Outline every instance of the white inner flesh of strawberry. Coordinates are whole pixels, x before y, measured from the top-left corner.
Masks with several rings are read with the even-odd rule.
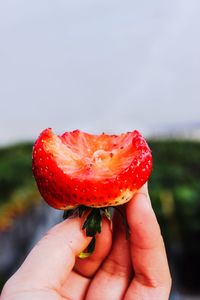
[[[94,136],[77,131],[77,135],[74,132],[65,134],[62,138],[52,133],[52,138],[45,142],[44,146],[46,151],[51,153],[54,157],[59,168],[66,174],[75,178],[87,179],[92,178],[100,181],[103,178],[110,178],[117,175],[131,164],[136,152],[132,144],[132,135],[127,133],[112,138],[108,135]]]

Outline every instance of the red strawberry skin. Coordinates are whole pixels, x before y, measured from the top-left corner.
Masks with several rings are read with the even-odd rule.
[[[152,157],[151,152],[145,140],[137,130],[120,136],[111,136],[107,135],[93,136],[78,130],[64,134],[60,136],[55,135],[49,127],[42,132],[36,141],[33,148],[32,165],[33,172],[40,192],[45,201],[51,206],[58,209],[68,209],[80,205],[84,205],[92,207],[100,207],[123,204],[131,199],[134,194],[149,178],[152,168]],[[107,160],[111,170],[107,177],[107,173],[97,176],[95,174],[95,170],[101,174],[101,157],[100,160],[100,167],[91,167],[91,163],[87,164],[84,162],[88,160],[86,148],[90,152],[98,153],[98,146],[102,144],[104,148],[103,153]],[[71,161],[67,158],[65,149],[69,149],[69,145],[73,151],[69,153]],[[79,149],[84,152],[83,158],[79,158]],[[110,153],[110,159],[114,161],[111,165],[106,153]],[[120,165],[115,172],[115,166],[118,165],[118,158],[120,162]],[[118,144],[112,142],[116,140],[121,142]],[[116,153],[116,161],[114,158],[113,152]],[[72,153],[76,148],[76,156]]]

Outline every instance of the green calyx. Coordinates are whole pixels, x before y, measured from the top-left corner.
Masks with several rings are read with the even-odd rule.
[[[93,208],[81,205],[73,209],[64,211],[63,218],[64,219],[66,219],[72,217],[81,217],[85,214],[87,213],[87,215],[82,226],[82,229],[86,231],[86,236],[91,237],[93,238],[85,251],[79,254],[79,258],[86,258],[88,257],[94,252],[96,243],[96,233],[100,234],[101,233],[102,223],[102,217],[106,217],[111,223],[113,215],[113,209],[116,207],[109,207]],[[126,230],[126,238],[128,238],[129,230],[128,225],[125,218],[120,210],[116,208],[116,211],[118,211],[122,217]]]

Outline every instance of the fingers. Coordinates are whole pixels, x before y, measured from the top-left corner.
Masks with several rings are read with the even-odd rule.
[[[94,253],[89,257],[87,259],[83,259],[77,258],[76,261],[74,269],[75,271],[83,276],[88,277],[92,277],[96,272],[110,251],[112,243],[112,235],[110,223],[105,219],[103,219],[102,225],[102,229],[101,234],[97,234],[96,237],[96,245]]]
[[[122,222],[122,218],[116,213],[113,226],[114,230],[114,237],[113,246],[111,252],[95,276],[90,286],[88,293],[86,297],[87,300],[93,299],[98,300],[104,299],[114,300],[123,299],[123,296],[130,282],[131,275],[132,271],[131,260],[129,250],[128,242],[126,239],[124,224]],[[102,248],[106,245],[102,244]]]
[[[74,269],[70,274],[68,278],[62,287],[61,293],[65,298],[74,299],[85,299],[85,294],[88,288],[89,282],[90,284],[90,279],[98,269],[109,252],[111,247],[112,239],[112,235],[111,231],[110,224],[104,219],[102,223],[102,231],[100,235],[96,234],[96,245],[94,253],[86,259],[81,259],[77,258]]]
[[[81,228],[82,220],[80,218],[67,220],[53,227],[41,241],[35,246],[26,259],[21,267],[9,281],[8,285],[12,288],[16,288],[20,285],[24,285],[26,289],[33,288],[37,289],[41,287],[46,287],[55,289],[59,289],[74,266],[75,260],[75,256],[85,249],[88,245],[91,239],[91,238],[86,237]]]
[[[147,187],[143,187],[127,205],[126,209],[127,217],[131,232],[130,240],[131,248],[131,255],[135,273],[135,277],[129,289],[128,293],[133,297],[133,292],[135,293],[137,288],[137,295],[144,297],[144,294],[138,294],[143,292],[147,289],[153,288],[154,291],[159,289],[166,294],[169,294],[171,283],[170,274],[163,241],[157,221],[149,200],[147,189]],[[157,299],[154,294],[154,299]],[[158,298],[161,299],[168,299],[166,298]]]
[[[69,275],[67,279],[63,285],[60,291],[60,295],[61,295],[63,300],[66,299],[80,300],[85,299],[85,295],[87,292],[88,287],[90,283],[90,279],[80,275],[73,271],[69,274]],[[61,300],[60,297],[59,300]]]

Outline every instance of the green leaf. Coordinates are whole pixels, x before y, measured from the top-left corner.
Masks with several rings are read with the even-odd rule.
[[[84,259],[89,257],[90,255],[91,257],[91,253],[85,252],[81,252],[78,256],[79,258]]]
[[[81,217],[85,211],[87,211],[89,208],[86,206],[81,205],[72,209],[66,210],[65,210],[63,215],[63,219],[66,219],[70,217],[79,217],[77,216]]]
[[[65,210],[63,214],[63,218],[64,220],[70,217],[74,214],[74,209],[69,209],[71,210]]]
[[[79,258],[82,258],[83,259],[88,257],[91,256],[91,255],[94,251],[96,243],[96,239],[94,236],[91,241],[86,250],[82,252],[79,254]]]
[[[105,215],[106,219],[107,218],[110,222],[112,218],[112,207],[105,207],[107,208],[102,208],[101,211],[102,215]]]
[[[101,231],[101,227],[102,219],[101,215],[100,210],[99,208],[95,208],[91,210],[91,211],[87,217],[82,227],[82,229],[86,229],[86,235],[92,237],[98,232],[99,234]]]
[[[93,237],[90,243],[87,248],[87,251],[92,254],[94,251],[96,243],[96,239],[97,238]]]
[[[81,207],[80,205],[78,209],[79,213],[79,217],[83,217],[82,216],[86,210],[87,211],[89,208],[87,206],[81,205]]]

